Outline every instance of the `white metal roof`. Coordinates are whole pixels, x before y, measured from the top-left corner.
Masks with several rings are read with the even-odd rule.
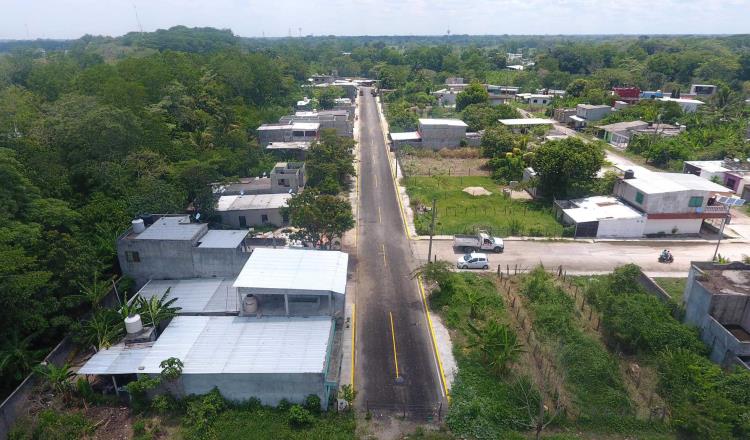
[[[135,236],[136,239],[176,240],[192,240],[207,226],[204,224],[191,222],[189,216],[166,216],[158,219],[143,232]]]
[[[412,140],[416,141],[421,140],[421,135],[417,132],[401,132],[399,133],[391,133],[389,134],[392,140],[397,141],[407,141]]]
[[[293,122],[292,125],[292,129],[295,130],[318,130],[320,126],[320,123],[316,122]]]
[[[78,374],[83,375],[87,374],[98,375],[132,374],[138,371],[138,367],[147,355],[152,344],[141,344],[131,347],[126,347],[124,343],[120,343],[107,349],[100,350],[96,353],[78,370]]]
[[[204,248],[237,248],[243,241],[248,234],[248,230],[209,230],[204,236],[200,238],[200,245],[197,247]]]
[[[176,357],[183,361],[183,374],[260,373],[319,373],[324,371],[328,345],[332,328],[331,317],[289,318],[272,318],[205,316],[177,316],[160,336],[141,363],[142,373],[160,373],[162,369],[159,365],[165,358]]]
[[[243,195],[237,195],[221,196],[217,202],[216,211],[221,212],[243,210],[270,209],[277,209],[286,206],[288,200],[293,195],[286,193],[280,193],[278,194],[265,194]]]
[[[701,105],[705,102],[698,100],[686,98],[679,98],[663,97],[658,99],[666,102],[667,101],[673,101],[678,103],[691,104]]]
[[[288,130],[292,129],[292,124],[264,124],[260,126],[259,126],[257,130],[261,131],[280,130]]]
[[[348,254],[337,251],[332,251],[301,249],[282,249],[256,248],[248,260],[234,283],[234,287],[241,288],[272,289],[302,293],[306,291],[345,293],[347,277]]]
[[[261,374],[284,373],[320,373],[325,372],[329,341],[333,328],[331,317],[287,318],[265,318],[226,316],[179,316],[174,318],[157,340],[151,347],[135,348],[116,347],[97,353],[79,372],[83,374],[125,374],[132,373],[157,374],[162,371],[160,364],[163,360],[173,357],[180,359],[184,365],[182,374]]]
[[[605,220],[608,219],[627,219],[642,218],[646,216],[614,197],[608,196],[595,196],[581,199],[569,200],[576,205],[576,207],[562,210],[577,223]]]
[[[465,127],[469,127],[466,123],[459,119],[445,118],[441,118],[437,119],[433,118],[419,118],[419,125],[441,125],[448,126]]]
[[[192,279],[170,280],[151,280],[137,293],[147,300],[154,296],[160,297],[169,289],[168,298],[178,298],[173,305],[182,309],[177,313],[184,314],[217,313],[226,312],[235,312],[239,310],[236,289],[232,287],[234,282],[234,278],[196,278]]]
[[[511,126],[538,125],[544,125],[555,124],[554,120],[542,118],[520,118],[516,119],[500,119],[499,122],[504,125]]]
[[[302,141],[291,141],[289,142],[270,142],[265,148],[269,150],[273,150],[277,149],[279,150],[284,149],[307,150],[310,148],[311,144],[310,142]]]

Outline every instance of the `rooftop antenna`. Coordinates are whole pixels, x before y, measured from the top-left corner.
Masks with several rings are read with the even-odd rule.
[[[451,32],[449,28],[448,29],[446,33],[449,37],[451,33]]]
[[[141,23],[139,17],[138,13],[137,8],[134,2],[132,4],[134,11],[136,20],[140,33],[143,34],[143,28]]]

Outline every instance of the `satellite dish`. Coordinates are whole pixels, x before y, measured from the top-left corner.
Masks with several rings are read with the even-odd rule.
[[[195,218],[197,220],[199,220],[201,216],[201,214],[200,213],[196,213]]]

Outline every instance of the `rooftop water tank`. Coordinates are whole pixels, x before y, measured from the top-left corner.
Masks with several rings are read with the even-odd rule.
[[[627,179],[633,179],[635,178],[634,171],[631,169],[629,169],[624,172],[624,178]]]
[[[143,327],[141,318],[139,314],[134,314],[136,315],[126,317],[124,321],[127,334],[136,334],[142,331]]]
[[[132,228],[134,233],[139,234],[145,231],[146,229],[144,222],[144,220],[139,218],[139,219],[132,220],[131,225],[132,223]]]
[[[258,298],[252,295],[249,295],[244,298],[243,303],[243,310],[244,314],[249,315],[257,313],[258,307]]]

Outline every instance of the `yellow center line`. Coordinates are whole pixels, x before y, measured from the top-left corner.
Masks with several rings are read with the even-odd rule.
[[[382,219],[381,210],[380,206],[378,206],[379,223],[382,223]]]
[[[377,175],[374,175],[375,185],[376,189],[378,186],[378,182]]]
[[[384,263],[385,266],[387,267],[386,253],[385,252],[384,244],[382,244],[382,252]]]
[[[400,378],[399,377],[399,371],[397,355],[394,326],[392,314],[393,313],[389,312],[391,329],[391,332],[393,348],[394,360],[396,372],[396,379]]]

